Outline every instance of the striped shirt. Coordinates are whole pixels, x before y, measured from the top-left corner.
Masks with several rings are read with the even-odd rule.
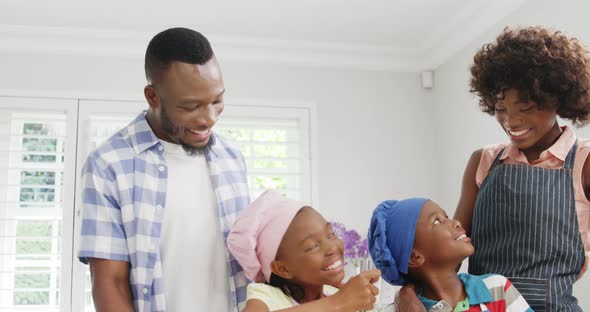
[[[167,174],[167,166],[164,155],[164,148],[150,127],[143,111],[134,121],[114,135],[89,155],[82,171],[82,193],[83,211],[79,258],[84,263],[88,263],[88,258],[98,258],[130,262],[130,286],[135,310],[140,312],[167,311],[163,288],[162,269],[160,254],[160,240],[164,208],[166,204]],[[219,136],[212,134],[210,145],[204,151],[212,184],[218,203],[221,230],[226,240],[230,228],[240,211],[249,204],[249,199],[245,164],[240,151],[227,143]],[[226,250],[229,290],[228,298],[237,312],[243,306],[246,298],[247,281],[242,269],[230,253]],[[198,246],[188,246],[185,248],[198,248]]]
[[[531,312],[533,311],[518,291],[506,277],[493,274],[479,276],[461,273],[458,276],[462,283],[467,294],[467,298],[452,308],[445,300],[437,301],[431,300],[420,295],[417,296],[429,312],[452,312],[467,311],[471,312],[480,311],[498,312],[502,311],[519,312]]]

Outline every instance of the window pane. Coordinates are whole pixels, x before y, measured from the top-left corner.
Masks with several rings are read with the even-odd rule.
[[[253,138],[255,141],[268,142],[285,142],[287,139],[287,131],[282,129],[274,129],[271,128],[267,129],[260,129],[254,130],[253,134]]]
[[[20,193],[20,202],[53,202],[55,198],[55,190],[47,188],[21,188]]]
[[[254,156],[257,157],[270,157],[283,158],[287,157],[287,147],[283,145],[262,145],[256,144],[258,145],[254,145]]]
[[[7,130],[0,132],[0,145],[8,147],[0,152],[0,311],[55,311],[59,309],[59,293],[61,258],[61,220],[64,153],[64,145],[66,126],[64,114],[26,112],[20,108],[13,110],[0,109],[0,128]]]
[[[13,300],[15,305],[49,305],[49,297],[50,291],[22,291],[14,290],[14,298]]]
[[[26,185],[36,184],[43,185],[55,185],[55,172],[47,171],[21,171],[21,184]]]
[[[57,139],[49,139],[27,138],[23,138],[22,145],[22,150],[25,152],[57,152]]]

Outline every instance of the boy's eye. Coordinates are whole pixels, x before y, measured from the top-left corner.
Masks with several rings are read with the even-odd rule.
[[[441,223],[439,219],[435,219],[435,222],[434,220],[433,225],[437,225]]]
[[[526,112],[531,111],[534,107],[535,109],[535,106],[531,106],[529,107],[520,109],[521,112]]]
[[[505,110],[505,108],[495,107],[495,109],[494,107],[495,111],[500,112],[504,112]]]
[[[336,236],[334,232],[331,232],[328,236],[329,239],[335,238]]]

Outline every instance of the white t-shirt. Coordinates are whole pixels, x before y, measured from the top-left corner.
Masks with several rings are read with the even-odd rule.
[[[166,200],[162,227],[160,249],[163,272],[164,290],[167,311],[195,311],[206,306],[208,311],[230,311],[228,272],[226,264],[226,249],[220,225],[218,203],[211,184],[207,163],[204,154],[188,155],[179,145],[161,141],[164,147],[168,171]]]

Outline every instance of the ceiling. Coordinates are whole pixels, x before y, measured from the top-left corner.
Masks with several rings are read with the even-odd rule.
[[[222,58],[239,61],[270,62],[317,66],[338,67],[390,71],[419,71],[435,68],[479,35],[522,5],[527,0],[373,0],[369,1],[351,0],[311,0],[189,1],[164,2],[131,0],[121,1],[106,0],[89,2],[75,1],[23,1],[3,0],[0,6],[0,51],[40,51],[62,53],[76,53],[133,57],[142,56],[147,42],[155,33],[168,27],[183,26],[199,30],[210,38],[218,55]]]

